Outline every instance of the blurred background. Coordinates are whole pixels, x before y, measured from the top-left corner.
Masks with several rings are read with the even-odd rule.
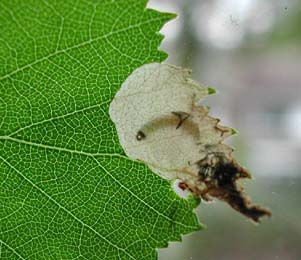
[[[159,10],[177,13],[178,17],[165,25],[161,32],[166,36],[160,48],[170,54],[167,62],[192,69],[192,78],[218,90],[219,94],[210,96],[205,103],[211,106],[211,115],[222,119],[221,123],[238,129],[239,134],[229,139],[229,143],[236,149],[235,154],[239,161],[253,173],[254,180],[245,182],[246,189],[252,200],[270,208],[273,214],[272,219],[264,219],[260,225],[255,225],[223,203],[217,202],[207,204],[202,203],[196,210],[200,221],[207,226],[206,230],[183,236],[183,242],[170,243],[168,249],[159,249],[159,260],[238,259],[247,260],[252,259],[280,259],[290,260],[301,259],[301,0],[150,0],[148,7]]]

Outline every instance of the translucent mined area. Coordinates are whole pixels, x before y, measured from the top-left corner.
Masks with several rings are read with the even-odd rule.
[[[120,142],[128,156],[136,160],[140,160],[146,163],[154,172],[167,179],[179,179],[179,189],[190,190],[193,194],[206,200],[210,200],[214,197],[227,202],[231,207],[257,222],[261,216],[270,215],[268,210],[252,205],[249,199],[237,183],[239,178],[250,178],[250,174],[232,157],[232,148],[222,143],[225,138],[234,133],[233,129],[218,125],[219,120],[208,116],[209,109],[201,104],[202,99],[214,92],[211,88],[205,87],[190,79],[188,70],[162,63],[151,63],[143,66],[135,70],[122,85],[110,105],[110,116],[116,126]]]

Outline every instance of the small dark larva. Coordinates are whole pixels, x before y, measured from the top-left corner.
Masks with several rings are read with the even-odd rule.
[[[146,136],[144,132],[140,130],[139,130],[136,135],[136,139],[139,141],[140,141],[146,138]]]

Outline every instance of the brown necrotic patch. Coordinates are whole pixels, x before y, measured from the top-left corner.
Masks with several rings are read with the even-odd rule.
[[[221,155],[209,154],[206,158],[198,162],[199,168],[199,181],[206,184],[206,188],[200,196],[206,200],[211,197],[213,197],[226,202],[234,209],[249,218],[258,223],[261,217],[268,216],[272,214],[266,209],[256,205],[252,205],[252,204],[249,198],[237,182],[241,178],[250,178],[249,174],[244,168],[240,166],[233,160],[229,160],[225,157]]]

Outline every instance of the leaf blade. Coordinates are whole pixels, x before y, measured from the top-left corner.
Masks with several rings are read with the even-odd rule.
[[[143,164],[126,159],[118,141],[117,134],[108,114],[108,104],[125,78],[136,68],[145,63],[164,60],[167,55],[156,49],[163,37],[156,33],[163,24],[173,16],[145,9],[145,1],[103,1],[89,5],[79,0],[74,6],[72,1],[41,3],[43,2],[2,1],[0,11],[1,38],[0,45],[0,116],[1,120],[0,137],[0,242],[2,259],[12,259],[13,255],[18,259],[74,259],[156,259],[155,248],[165,246],[168,240],[179,240],[182,233],[187,233],[200,228],[195,215],[190,212],[197,205],[194,200],[184,200],[177,197],[169,183],[154,175]]]

